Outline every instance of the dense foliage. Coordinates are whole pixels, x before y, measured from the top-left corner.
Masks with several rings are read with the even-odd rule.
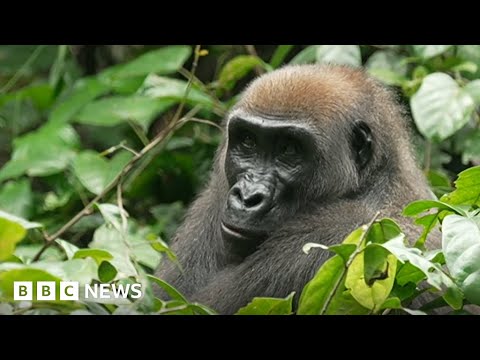
[[[321,268],[300,294],[292,294],[285,299],[256,298],[238,314],[386,314],[392,310],[418,314],[424,312],[408,309],[408,303],[422,292],[431,291],[435,298],[423,311],[446,304],[456,313],[465,313],[464,304],[480,304],[480,166],[480,97],[480,46],[427,45],[399,46],[395,45],[229,46],[0,46],[0,314],[151,314],[209,314],[215,311],[200,304],[191,303],[167,283],[150,275],[161,261],[177,261],[168,244],[188,205],[207,178],[214,152],[222,135],[219,124],[243,87],[256,75],[273,70],[286,63],[332,62],[365,67],[368,72],[396,90],[400,99],[411,112],[418,158],[439,201],[428,200],[412,203],[404,210],[424,231],[420,239],[406,239],[393,220],[376,218],[355,231],[342,243],[328,248],[320,244],[308,244],[303,251],[330,251],[334,254]],[[53,281],[57,283],[63,280],[77,281],[82,285],[98,283],[123,284],[141,283],[145,292],[143,298],[66,301],[13,301],[13,281]],[[442,231],[442,250],[427,251],[425,246],[431,231]],[[151,286],[153,282],[165,289],[172,299],[167,301],[154,297]],[[298,308],[293,308],[293,296],[300,298]]]

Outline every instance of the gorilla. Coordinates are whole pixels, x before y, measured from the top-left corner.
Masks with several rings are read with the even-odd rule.
[[[409,141],[408,121],[403,110],[396,102],[392,93],[360,69],[329,65],[296,65],[287,66],[259,77],[250,84],[239,101],[224,120],[225,138],[217,151],[210,179],[206,187],[190,208],[184,222],[175,235],[172,246],[183,270],[171,263],[163,263],[155,274],[170,283],[191,300],[208,305],[222,314],[232,314],[257,296],[284,297],[293,291],[299,296],[303,288],[330,255],[327,251],[313,251],[306,255],[302,250],[304,243],[313,242],[330,245],[342,242],[349,233],[372,219],[377,212],[398,222],[408,237],[415,240],[422,230],[401,215],[403,207],[412,201],[432,197],[425,178],[416,164]]]

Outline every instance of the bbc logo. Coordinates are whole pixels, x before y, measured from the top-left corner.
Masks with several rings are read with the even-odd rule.
[[[138,299],[143,296],[141,283],[131,284],[86,284],[80,288],[79,283],[72,281],[59,281],[59,300],[71,300],[78,301],[80,289],[82,290],[82,298],[87,299],[126,299],[130,296],[133,299]],[[14,300],[23,300],[30,301],[34,300],[45,301],[52,301],[57,300],[56,282],[52,281],[40,281],[36,282],[36,299],[33,298],[34,294],[34,284],[29,281],[14,281]]]
[[[49,301],[56,300],[56,283],[53,281],[38,281],[36,284],[36,300],[43,301]],[[33,301],[33,283],[29,281],[14,281],[14,300],[20,300]],[[79,286],[78,282],[61,281],[60,284],[60,300],[79,300]]]

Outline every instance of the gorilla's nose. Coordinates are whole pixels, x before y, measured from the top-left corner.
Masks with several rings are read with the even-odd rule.
[[[242,210],[254,213],[258,213],[266,211],[270,206],[272,194],[268,187],[264,184],[260,183],[253,183],[245,181],[241,181],[232,188],[229,198],[229,206],[235,210]]]

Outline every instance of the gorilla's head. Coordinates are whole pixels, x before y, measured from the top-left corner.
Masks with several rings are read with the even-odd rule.
[[[221,226],[223,238],[243,257],[249,254],[274,231],[287,221],[296,217],[300,210],[307,211],[316,205],[356,196],[370,186],[375,172],[384,167],[396,146],[391,135],[384,137],[390,126],[385,107],[377,109],[374,105],[386,91],[377,93],[378,85],[361,71],[345,67],[333,66],[306,65],[287,67],[265,75],[254,81],[244,93],[240,101],[226,119],[227,138],[224,147],[224,172],[230,190],[225,201]],[[398,125],[391,126],[398,130]]]

